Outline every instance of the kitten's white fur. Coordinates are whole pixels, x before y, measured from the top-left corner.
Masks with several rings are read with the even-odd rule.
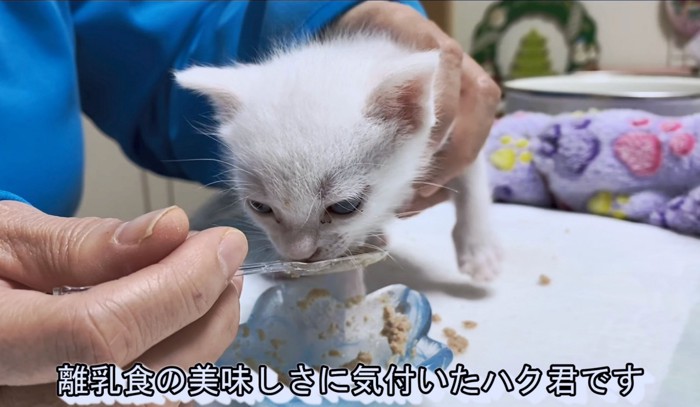
[[[245,214],[262,230],[282,259],[317,260],[345,255],[350,251],[367,246],[368,238],[382,231],[383,227],[412,196],[412,183],[425,175],[429,165],[428,146],[430,131],[436,121],[434,99],[439,58],[438,51],[418,52],[399,45],[384,34],[361,33],[353,35],[342,35],[278,51],[262,63],[217,68],[197,66],[176,73],[176,80],[181,86],[207,96],[216,108],[218,123],[217,135],[228,149],[222,156],[231,162],[232,191],[210,203],[201,211],[208,225]],[[490,194],[481,158],[452,184],[457,214],[453,235],[460,269],[478,281],[490,281],[499,271],[498,250],[488,222]],[[365,197],[361,210],[350,216],[331,215],[327,209],[331,204],[359,196]],[[260,215],[245,203],[249,200],[261,202],[273,208],[273,214]],[[253,250],[257,241],[250,239]]]

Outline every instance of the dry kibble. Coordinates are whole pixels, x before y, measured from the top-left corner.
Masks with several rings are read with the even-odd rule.
[[[243,338],[245,338],[249,336],[250,331],[248,326],[242,326],[241,329],[241,333]]]
[[[464,337],[460,335],[455,335],[457,336],[448,339],[448,347],[458,354],[462,354],[467,349],[468,345],[468,340]]]
[[[326,297],[330,297],[330,292],[324,289],[315,288],[310,290],[305,298],[297,302],[297,305],[300,309],[305,310],[315,301],[320,298]]]
[[[328,355],[331,356],[336,357],[340,357],[341,355],[340,351],[339,351],[335,349],[332,349],[328,351]]]
[[[258,329],[257,332],[258,336],[261,341],[264,341],[265,339],[265,333],[262,329]]]
[[[406,316],[397,312],[393,307],[385,306],[383,315],[384,321],[384,326],[381,332],[381,335],[387,337],[388,342],[393,355],[404,355],[406,351],[406,345],[411,326],[410,322]]]
[[[443,320],[439,314],[433,314],[431,320],[432,318],[432,322],[439,323]]]
[[[360,303],[365,299],[365,295],[357,295],[346,300],[344,304],[346,308],[350,308]]]
[[[543,274],[542,273],[539,277],[538,284],[544,286],[546,286],[550,284],[551,283],[551,279],[547,276]]]
[[[454,352],[458,354],[463,353],[467,348],[469,343],[467,339],[461,335],[457,334],[455,330],[451,328],[444,328],[443,331],[444,335],[448,338],[447,344],[450,349]]]
[[[477,323],[476,322],[467,320],[462,322],[464,328],[467,329],[473,329],[477,327]]]
[[[271,339],[270,341],[274,349],[277,350],[281,347],[281,345],[285,343],[286,342],[280,339]]]
[[[354,370],[357,365],[361,363],[366,366],[372,364],[372,355],[367,352],[360,351],[356,357],[352,360],[348,362],[340,367],[346,368],[351,371]]]

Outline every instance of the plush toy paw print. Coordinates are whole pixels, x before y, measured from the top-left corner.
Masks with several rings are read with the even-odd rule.
[[[641,111],[620,109],[595,112],[577,112],[552,116],[533,113],[519,113],[506,116],[494,125],[486,148],[490,163],[489,174],[494,197],[497,201],[563,208],[570,210],[653,224],[684,233],[700,235],[700,114],[682,117],[664,117]]]
[[[528,149],[530,142],[524,138],[515,138],[513,135],[507,134],[500,137],[500,142],[503,146],[489,155],[489,159],[493,166],[502,171],[512,171],[518,163],[525,165],[530,165],[533,158],[533,153]]]

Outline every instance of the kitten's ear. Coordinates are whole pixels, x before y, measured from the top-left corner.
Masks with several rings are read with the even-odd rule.
[[[434,81],[439,61],[437,52],[427,52],[413,55],[400,67],[392,71],[376,89],[371,93],[365,113],[368,118],[396,126],[396,138],[410,136],[423,129],[432,127],[435,123],[434,88]]]
[[[212,67],[196,66],[184,70],[175,72],[174,74],[176,82],[182,87],[196,92],[207,97],[214,107],[216,112],[220,119],[231,119],[240,106],[240,102],[234,93],[232,89],[235,83],[235,74],[233,68],[220,68]]]

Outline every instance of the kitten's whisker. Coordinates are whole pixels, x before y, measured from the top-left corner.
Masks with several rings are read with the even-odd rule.
[[[373,249],[380,252],[385,253],[386,253],[387,257],[389,258],[393,261],[398,264],[398,262],[395,257],[392,256],[389,250],[386,249],[369,243],[363,242],[365,243],[360,243],[360,247]]]

